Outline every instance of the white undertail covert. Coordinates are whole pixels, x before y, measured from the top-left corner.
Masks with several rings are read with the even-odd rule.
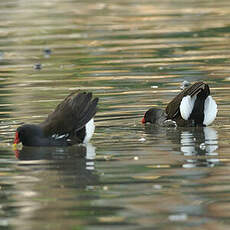
[[[190,115],[192,112],[196,98],[196,96],[191,97],[190,95],[184,97],[183,98],[180,105],[180,111],[181,115],[184,120],[188,120],[190,116]]]
[[[204,118],[203,125],[209,126],[215,119],[217,114],[217,105],[215,101],[212,97],[213,96],[209,96],[205,99],[204,106]],[[181,115],[184,120],[188,120],[191,114],[194,107],[195,99],[196,101],[196,96],[192,97],[189,95],[183,98],[180,105],[180,111]]]
[[[215,119],[217,114],[217,105],[215,101],[211,96],[208,96],[205,101],[204,106],[204,119],[203,124],[207,126],[208,125],[212,123]]]
[[[86,131],[86,135],[83,142],[84,143],[90,142],[89,141],[92,137],[94,133],[95,129],[94,120],[93,118],[85,125]]]

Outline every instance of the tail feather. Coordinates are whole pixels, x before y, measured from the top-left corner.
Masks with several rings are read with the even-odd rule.
[[[73,97],[72,103],[72,107],[73,111],[76,115],[77,116],[76,118],[80,120],[81,120],[81,117],[86,113],[89,108],[91,101],[92,97],[92,93],[84,93],[86,92],[78,94],[74,99]]]
[[[60,135],[68,133],[73,133],[83,128],[86,124],[96,113],[96,109],[98,101],[98,97],[92,100],[92,93],[80,92],[74,92],[67,96],[55,109],[47,118],[45,121],[40,124],[40,126],[43,130],[45,135],[49,136],[54,134],[58,134]]]
[[[179,94],[170,102],[166,108],[166,112],[168,119],[174,119],[180,117],[180,105],[183,98],[187,96],[191,96],[192,97],[198,94],[202,91],[204,91],[208,96],[210,93],[210,91],[208,85],[203,82],[197,82],[185,89]]]
[[[97,98],[96,97],[93,101],[89,101],[87,104],[81,111],[78,115],[78,123],[76,128],[75,126],[76,131],[82,128],[87,122],[91,120],[96,113],[97,111],[97,104],[99,99]]]

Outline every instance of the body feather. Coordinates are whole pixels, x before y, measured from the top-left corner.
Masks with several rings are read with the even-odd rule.
[[[155,124],[165,124],[169,123],[166,121],[175,121],[178,126],[205,126],[211,124],[214,120],[216,116],[217,112],[217,106],[215,102],[210,95],[210,90],[208,85],[203,82],[197,82],[189,86],[182,91],[169,103],[164,112],[160,113],[163,115],[158,116],[160,109],[156,108],[152,108],[147,111],[142,119],[142,123],[149,122]]]
[[[98,98],[92,99],[92,93],[87,93],[83,92],[76,95],[76,91],[65,98],[47,118],[44,122],[40,124],[46,136],[50,136],[54,134],[62,135],[68,133],[74,135],[74,133],[82,129],[86,124],[86,123],[90,121],[96,113],[96,107],[98,102]]]
[[[45,121],[38,125],[32,124],[26,124],[18,127],[16,132],[15,137],[14,143],[22,142],[23,145],[30,146],[66,146],[84,142],[89,140],[92,136],[94,131],[93,118],[96,113],[96,109],[98,101],[98,98],[92,99],[92,93],[80,92],[74,92],[69,95],[57,106],[53,112],[49,114]],[[89,129],[91,126],[92,130]]]

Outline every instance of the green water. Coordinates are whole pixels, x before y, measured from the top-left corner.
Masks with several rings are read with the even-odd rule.
[[[230,2],[226,0],[212,1],[165,0],[161,1],[148,0],[138,1],[125,0],[121,1],[101,0],[97,1],[57,0],[44,1],[2,0],[0,6],[0,229],[30,230],[51,229],[59,230],[102,229],[135,229],[206,230],[215,229],[228,230],[230,225],[229,217],[230,171],[229,135],[230,111],[229,97],[230,82],[229,52],[230,36],[229,16],[230,12]],[[15,129],[22,123],[40,123],[65,96],[76,89],[92,91],[95,96],[100,98],[98,112],[95,118],[96,130],[90,145],[67,148],[24,148],[19,151],[13,150],[12,145]],[[145,111],[152,106],[164,107],[179,91],[180,84],[185,80],[193,82],[202,80],[209,84],[212,94],[218,105],[218,115],[216,121],[209,127],[202,129],[168,129],[142,125],[140,121]],[[46,48],[50,50],[50,54],[45,53]],[[36,69],[37,64],[41,65],[41,69]]]

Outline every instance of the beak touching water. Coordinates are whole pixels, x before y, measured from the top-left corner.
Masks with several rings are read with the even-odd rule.
[[[19,143],[20,141],[19,136],[17,130],[15,134],[14,145],[15,145]]]
[[[16,131],[13,145],[13,149],[15,153],[15,155],[18,160],[19,156],[19,152],[18,145],[16,144],[20,143],[20,141],[19,136],[17,131]]]

